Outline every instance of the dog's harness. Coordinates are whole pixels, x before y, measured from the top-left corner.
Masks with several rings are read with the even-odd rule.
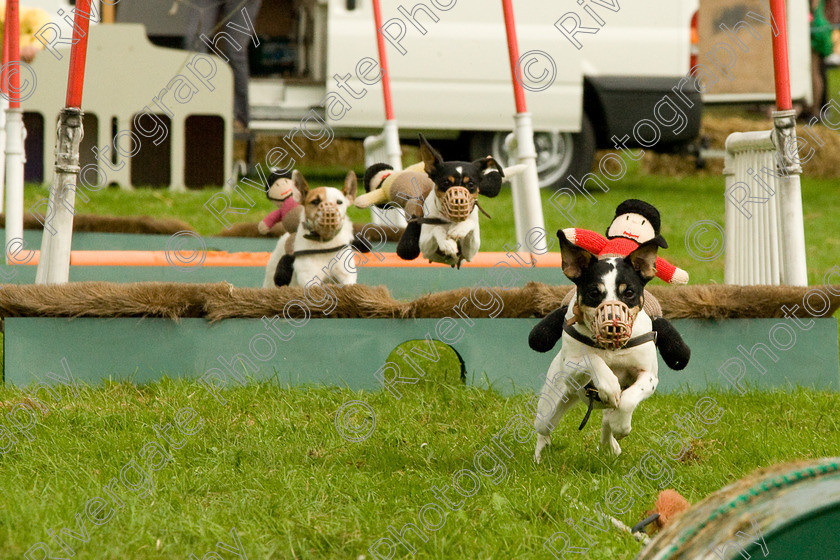
[[[320,249],[312,249],[293,252],[291,256],[295,257],[300,256],[316,254],[320,254],[331,253],[339,251],[352,245],[346,244],[337,247]]]

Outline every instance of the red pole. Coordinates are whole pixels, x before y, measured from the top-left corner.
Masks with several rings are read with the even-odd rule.
[[[382,20],[379,0],[373,0],[373,5],[377,39],[377,44],[380,63],[382,70],[382,80],[386,120],[394,120],[394,115],[391,95],[390,80],[385,42],[384,38],[381,32]]]
[[[772,38],[775,84],[776,100],[777,109],[781,111],[792,109],[790,86],[789,64],[787,34],[785,0],[770,0],[771,17],[777,25],[778,35],[774,35]]]
[[[9,23],[8,12],[10,8],[10,3],[7,3],[4,18],[4,35],[2,55],[2,74],[0,77],[0,92],[8,95],[7,78],[7,64],[9,61],[9,52],[8,39],[10,34],[9,31]]]
[[[19,61],[19,4],[18,0],[9,0],[6,5],[6,23],[4,37],[4,57],[5,62]],[[5,85],[10,99],[9,108],[19,108],[20,78],[19,69],[11,69],[5,66],[4,71],[3,81]],[[5,54],[7,49],[8,55]]]
[[[89,18],[85,16],[90,14],[90,0],[78,0],[75,10],[74,22],[73,43],[71,47],[70,62],[66,100],[66,107],[81,108],[81,104],[84,81],[85,66],[89,24]]]
[[[502,0],[509,55],[512,75],[516,108],[517,113],[523,113],[527,112],[524,90],[517,74],[517,68],[519,57],[518,43],[517,39],[513,9],[511,0]]]

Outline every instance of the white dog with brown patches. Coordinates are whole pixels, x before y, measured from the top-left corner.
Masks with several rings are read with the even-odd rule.
[[[301,204],[300,219],[296,232],[284,234],[279,240],[267,264],[263,287],[282,286],[304,286],[317,278],[323,282],[344,285],[355,284],[357,276],[353,246],[354,239],[352,222],[347,216],[347,209],[354,201],[357,188],[356,174],[351,171],[346,175],[343,190],[325,186],[311,189],[301,173],[293,171],[294,198]]]
[[[633,412],[640,402],[652,395],[658,383],[658,365],[652,321],[643,309],[644,288],[647,282],[654,277],[657,246],[653,241],[641,245],[626,257],[608,257],[601,259],[570,243],[561,230],[559,234],[563,273],[576,285],[574,305],[570,305],[562,329],[562,349],[550,366],[539,400],[535,425],[538,435],[534,459],[539,464],[543,448],[550,443],[550,434],[565,413],[580,401],[589,402],[589,408],[580,429],[584,426],[593,407],[606,409],[603,414],[600,443],[601,449],[616,456],[622,453],[618,441],[630,433]]]

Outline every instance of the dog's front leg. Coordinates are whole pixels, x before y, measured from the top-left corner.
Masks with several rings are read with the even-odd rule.
[[[581,365],[588,361],[591,366],[590,374],[592,381],[599,393],[599,400],[611,408],[618,408],[621,397],[621,387],[617,377],[601,357],[593,353],[586,358],[580,358]]]
[[[617,439],[621,439],[627,436],[631,430],[631,426],[632,414],[639,403],[651,396],[654,392],[658,384],[658,377],[654,372],[644,371],[639,373],[635,383],[622,392],[618,408],[610,411],[609,418],[610,427],[613,434]]]
[[[463,238],[474,229],[472,221],[468,220],[464,220],[466,221],[459,222],[452,226],[449,230],[447,236],[451,239],[455,240],[456,242],[461,240]]]
[[[447,230],[443,227],[439,226],[435,226],[431,233],[441,252],[450,257],[457,258],[458,253],[458,249],[456,241],[449,238]]]

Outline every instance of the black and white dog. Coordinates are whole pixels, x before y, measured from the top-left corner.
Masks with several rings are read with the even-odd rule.
[[[610,257],[600,260],[590,253],[570,243],[561,230],[557,232],[560,243],[563,273],[576,285],[575,304],[569,306],[563,328],[561,351],[551,364],[539,399],[535,424],[538,435],[534,459],[538,464],[543,448],[550,443],[550,435],[562,416],[577,402],[590,400],[583,428],[593,406],[606,409],[603,415],[600,448],[617,456],[622,452],[617,440],[630,434],[632,414],[640,402],[653,394],[658,383],[658,366],[652,321],[642,308],[645,285],[654,277],[657,248],[655,241],[642,244],[626,258]]]
[[[409,222],[396,250],[401,259],[412,260],[420,253],[430,262],[438,262],[459,268],[464,261],[470,262],[479,251],[480,242],[477,196],[496,197],[500,192],[504,175],[504,169],[490,156],[470,162],[460,161],[446,161],[420,134],[420,150],[425,172],[430,180],[431,192],[424,193],[423,214],[421,219]]]

